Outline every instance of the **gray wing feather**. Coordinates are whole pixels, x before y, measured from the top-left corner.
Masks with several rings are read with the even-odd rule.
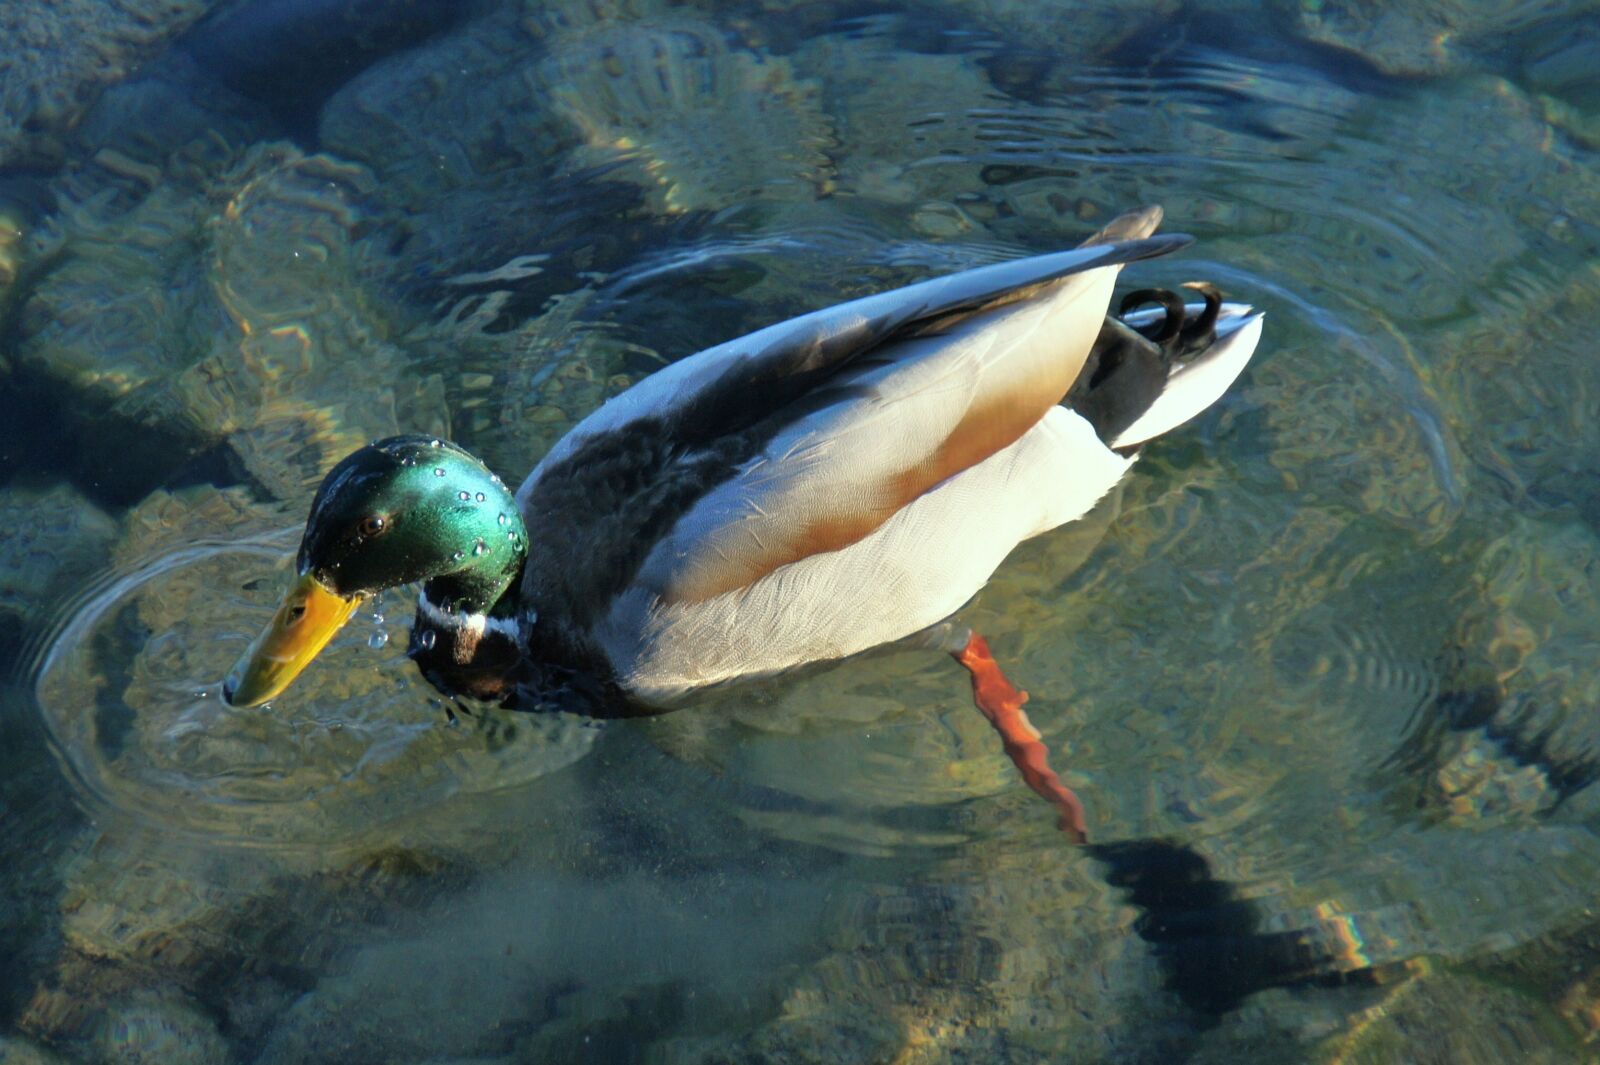
[[[669,433],[675,419],[694,421],[698,409],[708,408],[720,412],[736,404],[748,419],[764,416],[768,402],[786,403],[816,384],[827,372],[895,337],[922,333],[945,327],[969,315],[1022,297],[1042,286],[1083,271],[1122,264],[1166,254],[1193,242],[1187,235],[1169,234],[1093,245],[1062,252],[999,263],[933,279],[796,317],[706,350],[664,368],[607,402],[572,429],[533,470],[517,495],[522,502],[540,477],[577,451],[588,439],[652,417]]]

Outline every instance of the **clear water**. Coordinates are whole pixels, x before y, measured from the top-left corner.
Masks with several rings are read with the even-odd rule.
[[[169,5],[130,30],[110,6],[20,3],[0,162],[0,646],[11,663],[0,704],[0,1060],[215,1062],[1574,1060],[1600,1037],[1597,551],[1595,323],[1600,319],[1600,15],[1582,4],[1173,6],[960,2],[912,6],[321,2]],[[579,416],[658,365],[778,318],[944,270],[1072,244],[1120,209],[1153,201],[1199,242],[1187,254],[1138,267],[1140,286],[1207,278],[1269,314],[1257,360],[1217,409],[1150,449],[1117,497],[1078,526],[1022,547],[962,616],[988,635],[1088,809],[1094,846],[1069,848],[1009,765],[947,658],[904,649],[705,699],[660,719],[608,724],[492,712],[448,713],[402,655],[410,601],[393,592],[271,709],[236,712],[218,701],[218,679],[271,609],[317,479],[353,445],[399,429],[449,434],[514,480]],[[132,73],[84,60],[86,25]]]

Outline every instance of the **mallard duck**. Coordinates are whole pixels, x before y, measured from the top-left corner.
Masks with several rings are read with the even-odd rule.
[[[1176,251],[1192,238],[1155,234],[1159,208],[1125,214],[1074,250],[984,266],[813,312],[697,353],[645,378],[586,417],[546,454],[515,493],[467,451],[445,440],[406,435],[373,442],[335,465],[315,495],[298,555],[297,576],[274,617],[223,683],[224,698],[236,707],[260,704],[280,694],[366,598],[390,587],[423,582],[408,653],[443,692],[517,704],[553,690],[583,692],[591,713],[670,707],[703,687],[844,657],[930,629],[972,598],[1017,543],[1083,516],[1132,467],[1141,445],[1208,408],[1243,369],[1260,337],[1261,315],[1197,284],[1203,302],[1188,304],[1170,291],[1136,291],[1108,316],[1114,283],[1123,265]],[[1020,707],[1025,696],[1004,680],[980,636],[963,634],[949,648],[971,672],[975,695],[1031,784],[1082,828]]]

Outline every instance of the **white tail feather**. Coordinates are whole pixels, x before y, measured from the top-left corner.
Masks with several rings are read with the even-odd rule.
[[[1210,406],[1222,396],[1248,363],[1260,338],[1263,315],[1239,304],[1225,304],[1217,328],[1217,339],[1199,358],[1174,368],[1162,393],[1146,411],[1111,442],[1113,448],[1126,448],[1146,442],[1186,422]]]

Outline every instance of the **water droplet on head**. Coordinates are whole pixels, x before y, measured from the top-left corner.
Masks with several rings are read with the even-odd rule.
[[[418,642],[422,649],[426,650],[430,650],[434,647],[436,640],[436,633],[430,629],[420,634]]]
[[[474,496],[477,502],[481,503],[486,501],[486,496],[484,492],[479,492]]]
[[[497,519],[499,525],[504,526],[508,523],[508,518],[506,514],[500,513]]]
[[[458,493],[458,499],[465,501],[469,500],[471,497],[469,492],[463,490]]]
[[[517,539],[517,532],[508,529],[507,536],[508,540],[513,543],[516,543]]]
[[[388,641],[389,637],[387,632],[380,631],[372,634],[367,641],[370,648],[375,649],[383,647]]]
[[[435,467],[434,472],[435,476],[441,477],[445,476],[445,472],[444,468],[440,467]]]
[[[430,440],[430,447],[437,448],[441,446],[441,441],[435,438]]]
[[[461,561],[465,556],[463,551],[454,551],[451,557],[453,561]]]
[[[476,556],[480,556],[486,553],[488,549],[486,543],[480,538],[476,543],[473,549],[473,554]]]

